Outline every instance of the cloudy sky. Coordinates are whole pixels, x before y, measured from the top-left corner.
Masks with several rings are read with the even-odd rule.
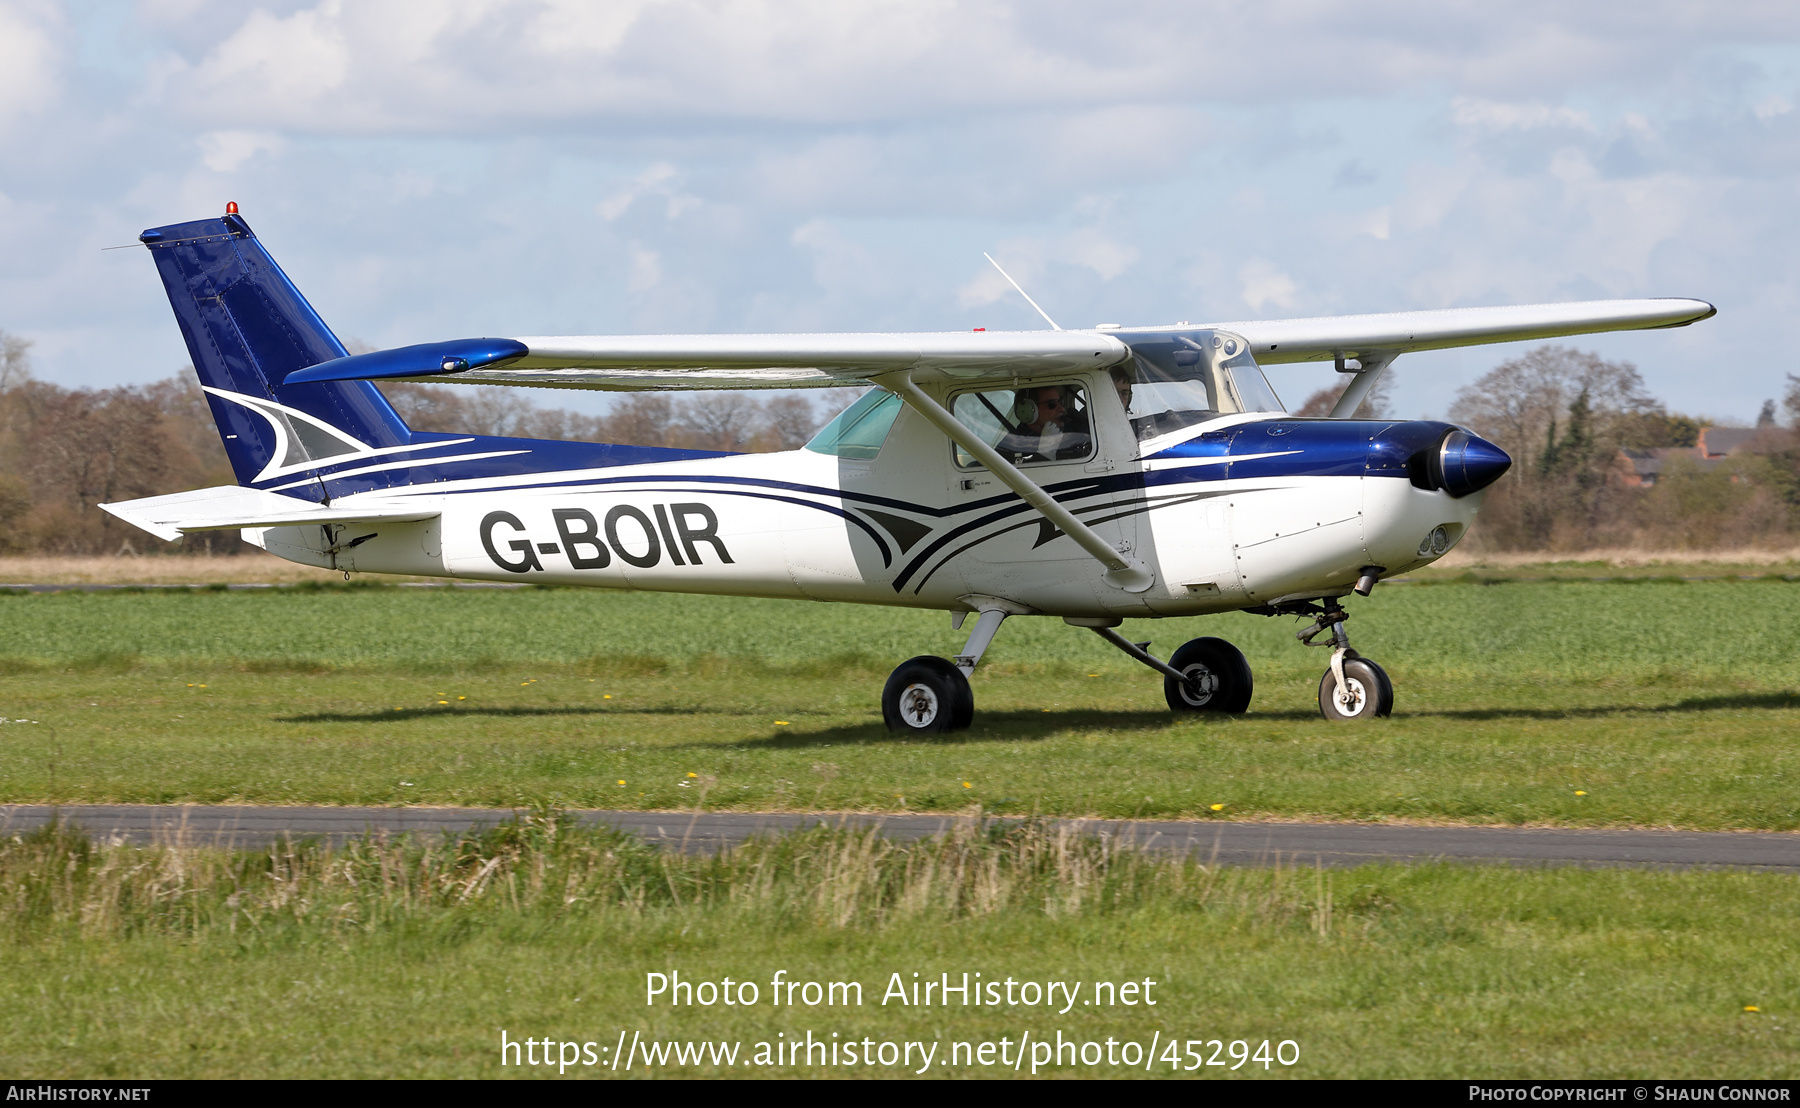
[[[147,257],[125,245],[144,227],[216,214],[232,199],[338,333],[383,346],[478,334],[1002,328],[1040,325],[980,256],[992,251],[1064,326],[1274,317],[1609,297],[1692,295],[1718,304],[1719,317],[1686,330],[1594,338],[1579,345],[1637,362],[1656,393],[1679,409],[1747,420],[1799,365],[1789,336],[1800,295],[1800,5],[1773,2],[1620,4],[1145,0],[477,0],[250,3],[209,0],[0,0],[0,328],[32,339],[38,374],[73,386],[141,382],[169,375],[188,360]],[[1457,388],[1518,349],[1491,347],[1396,362],[1400,414],[1441,414]],[[1326,382],[1318,368],[1274,367],[1271,380],[1292,401]]]

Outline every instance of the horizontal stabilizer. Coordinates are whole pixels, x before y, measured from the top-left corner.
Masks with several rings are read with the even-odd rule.
[[[439,516],[437,509],[375,505],[331,507],[284,495],[236,486],[225,486],[101,505],[101,509],[168,542],[192,532],[321,524],[392,522],[418,522]]]

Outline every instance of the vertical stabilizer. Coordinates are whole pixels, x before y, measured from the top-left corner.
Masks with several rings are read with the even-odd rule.
[[[331,460],[408,446],[412,437],[402,420],[370,382],[282,385],[288,375],[300,369],[347,355],[347,351],[262,246],[234,207],[225,217],[153,228],[139,236],[154,258],[239,483],[247,486],[287,478],[283,485]]]

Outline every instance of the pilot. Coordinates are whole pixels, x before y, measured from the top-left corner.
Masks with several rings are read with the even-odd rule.
[[[1055,460],[1082,456],[1087,453],[1089,436],[1083,415],[1072,406],[1069,390],[1059,384],[1019,390],[1015,395],[1015,415],[1020,421],[1015,433],[1006,437],[1006,445],[1010,447],[1015,460]]]

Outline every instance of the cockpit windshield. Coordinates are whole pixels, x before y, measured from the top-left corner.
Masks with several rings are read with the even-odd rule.
[[[1132,349],[1132,360],[1111,370],[1113,383],[1123,401],[1139,442],[1222,416],[1247,412],[1279,412],[1285,410],[1241,337],[1223,332],[1185,331],[1177,333],[1122,333],[1117,336]]]

